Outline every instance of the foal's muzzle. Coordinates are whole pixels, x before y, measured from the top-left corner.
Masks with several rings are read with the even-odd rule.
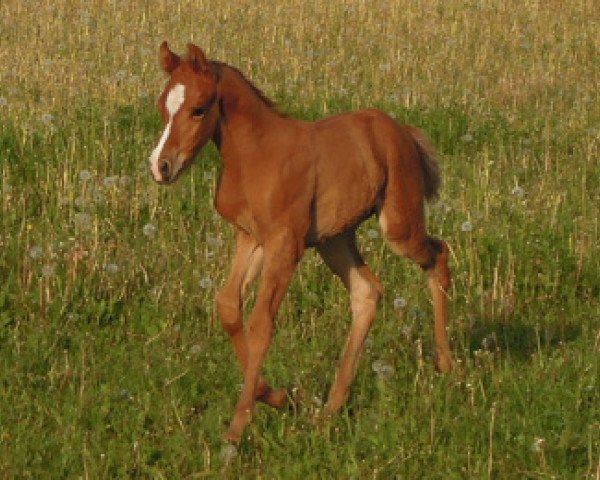
[[[155,166],[151,168],[153,179],[159,184],[169,184],[174,182],[179,176],[182,171],[187,165],[188,163],[181,154],[173,154],[161,158],[156,162]]]
[[[167,182],[170,180],[172,172],[172,166],[170,160],[165,158],[159,160],[158,165],[158,170],[161,177],[160,180],[162,182]]]

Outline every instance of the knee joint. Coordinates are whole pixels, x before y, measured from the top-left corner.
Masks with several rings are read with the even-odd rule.
[[[380,285],[373,281],[360,277],[360,280],[353,282],[350,296],[351,300],[351,305],[354,316],[358,315],[362,312],[367,312],[374,311],[382,295]]]
[[[221,322],[224,329],[230,333],[238,329],[241,324],[240,322],[241,306],[239,297],[236,298],[229,295],[224,290],[220,290],[216,295],[215,301]]]

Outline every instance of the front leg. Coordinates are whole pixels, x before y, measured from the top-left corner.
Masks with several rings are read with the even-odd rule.
[[[243,375],[247,364],[247,343],[242,320],[243,301],[250,286],[262,269],[263,253],[262,247],[258,246],[254,239],[242,230],[238,230],[236,237],[236,247],[229,277],[217,294],[216,299],[217,308],[222,325],[229,335]],[[273,407],[282,407],[288,398],[285,389],[271,389],[261,376],[256,392],[257,399]]]
[[[299,240],[290,234],[283,234],[264,242],[264,260],[263,273],[255,305],[248,321],[247,342],[247,356],[244,374],[244,385],[226,436],[227,440],[234,442],[239,442],[244,429],[251,420],[261,383],[260,370],[272,338],[274,320],[278,309],[304,248],[303,239]]]

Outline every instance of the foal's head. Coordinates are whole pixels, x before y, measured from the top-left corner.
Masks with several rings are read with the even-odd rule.
[[[188,44],[188,54],[182,58],[171,51],[165,41],[160,47],[159,56],[161,68],[171,76],[158,101],[158,107],[163,119],[164,129],[161,137],[149,159],[151,172],[155,181],[159,183],[173,183],[185,168],[190,165],[197,153],[213,135],[219,119],[219,108],[217,98],[217,71],[207,60],[202,50],[194,44]]]

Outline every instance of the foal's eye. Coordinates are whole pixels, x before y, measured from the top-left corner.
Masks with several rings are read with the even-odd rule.
[[[192,116],[198,118],[203,116],[206,112],[206,108],[202,107],[197,107],[199,108],[194,108],[192,111]]]

